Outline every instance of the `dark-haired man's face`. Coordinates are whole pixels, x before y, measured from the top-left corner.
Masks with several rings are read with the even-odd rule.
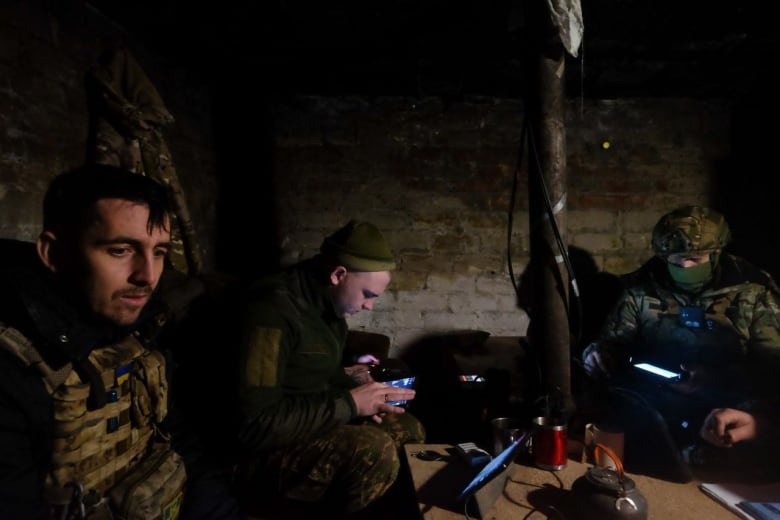
[[[90,309],[97,315],[117,325],[129,325],[135,322],[157,286],[163,270],[165,257],[170,247],[170,223],[166,222],[165,228],[156,228],[149,231],[147,223],[150,214],[147,206],[121,199],[101,199],[95,205],[97,219],[82,236],[79,248],[85,264],[81,286]]]

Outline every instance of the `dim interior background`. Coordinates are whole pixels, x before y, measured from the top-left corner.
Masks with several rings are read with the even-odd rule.
[[[373,311],[350,318],[350,327],[389,335],[394,355],[423,333],[477,329],[500,337],[525,335],[529,317],[519,305],[510,274],[521,276],[529,260],[527,169],[518,160],[524,109],[524,21],[522,1],[489,2],[395,1],[382,3],[287,1],[217,3],[2,0],[0,8],[0,237],[33,240],[41,224],[40,206],[47,183],[57,173],[84,161],[88,124],[83,75],[109,45],[127,45],[152,80],[177,121],[165,130],[208,269],[246,275],[315,254],[322,237],[355,216],[373,221],[383,229],[401,261],[394,280]],[[600,275],[628,273],[650,255],[650,230],[662,213],[686,203],[711,205],[728,214],[734,234],[733,250],[780,277],[779,241],[770,231],[777,221],[775,178],[778,37],[759,2],[612,1],[583,2],[584,38],[579,55],[566,58],[567,238],[578,258],[574,268],[586,299],[598,297]],[[515,174],[519,184],[512,207]]]

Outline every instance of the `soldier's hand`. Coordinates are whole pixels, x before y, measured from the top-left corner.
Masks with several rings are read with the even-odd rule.
[[[357,364],[344,368],[346,374],[352,378],[356,383],[363,384],[373,382],[374,380],[371,375],[369,365],[365,364]]]
[[[699,435],[705,440],[716,446],[725,447],[731,447],[734,443],[755,438],[757,429],[755,417],[749,413],[734,409],[726,408],[713,409],[704,421]]]
[[[716,376],[712,371],[698,365],[694,365],[680,364],[681,374],[680,381],[674,381],[667,383],[667,387],[679,393],[686,395],[692,395],[707,389],[705,388],[712,384]]]
[[[375,356],[371,354],[363,354],[365,355],[358,356],[356,360],[358,364],[372,365],[376,365],[380,364],[380,360]]]
[[[404,407],[394,406],[387,403],[402,400],[410,400],[414,398],[416,392],[412,389],[394,387],[386,384],[375,382],[362,385],[350,390],[353,399],[359,416],[373,416],[385,413],[405,413]],[[373,419],[377,422],[382,422],[380,417],[376,417],[380,420]]]
[[[588,375],[596,379],[604,379],[612,377],[612,366],[611,357],[607,354],[594,349],[586,355],[583,361],[583,368]]]

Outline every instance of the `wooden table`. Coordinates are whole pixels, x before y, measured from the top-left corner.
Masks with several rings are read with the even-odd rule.
[[[572,517],[557,512],[571,511],[574,506],[570,489],[573,482],[591,466],[575,460],[570,456],[567,467],[559,471],[545,471],[532,466],[516,463],[508,471],[509,477],[502,494],[498,495],[493,508],[484,516],[484,520],[496,520],[550,518],[557,520]],[[405,448],[406,459],[410,469],[421,516],[424,520],[461,520],[465,518],[463,507],[455,503],[457,495],[475,475],[476,470],[470,468],[452,452],[452,446],[447,444],[407,444]],[[702,492],[695,481],[684,484],[669,482],[641,475],[627,474],[648,502],[649,520],[719,520],[734,520],[737,516]],[[435,450],[448,456],[442,461],[424,461],[413,455],[423,449]]]

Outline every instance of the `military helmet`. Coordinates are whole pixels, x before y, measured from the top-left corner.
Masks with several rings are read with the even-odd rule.
[[[716,211],[709,208],[698,206],[683,206],[663,216],[654,227],[652,237],[652,246],[656,254],[661,257],[666,257],[672,254],[688,254],[692,256],[703,255],[722,248],[729,243],[731,237],[729,227],[723,215]]]

